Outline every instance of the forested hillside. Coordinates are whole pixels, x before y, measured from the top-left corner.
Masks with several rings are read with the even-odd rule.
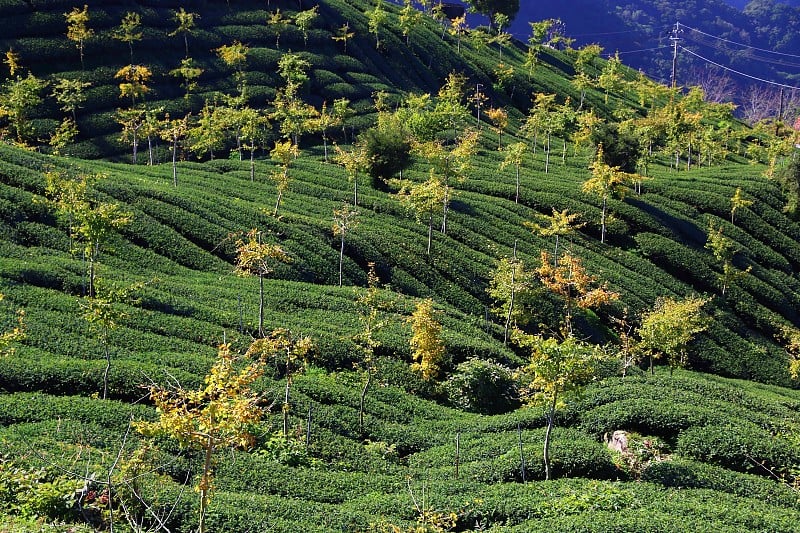
[[[669,90],[589,46],[572,48],[545,23],[531,42],[512,41],[502,28],[471,30],[426,5],[340,0],[267,2],[26,2],[0,1],[4,82],[0,88],[0,522],[6,530],[259,531],[653,531],[667,529],[789,531],[797,524],[798,392],[792,388],[800,363],[800,310],[797,134],[780,120],[740,123],[729,104],[709,102],[701,90]]]

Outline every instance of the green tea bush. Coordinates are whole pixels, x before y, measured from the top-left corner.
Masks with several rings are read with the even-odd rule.
[[[689,428],[680,435],[677,442],[676,452],[686,457],[700,461],[713,463],[734,470],[768,476],[785,471],[799,462],[800,452],[789,440],[775,435],[768,431],[751,424],[724,425],[715,424]]]

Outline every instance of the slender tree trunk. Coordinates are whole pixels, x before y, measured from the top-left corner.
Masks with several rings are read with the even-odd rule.
[[[327,137],[323,132],[322,139],[323,137],[324,151],[324,162],[328,164],[328,152]]]
[[[445,184],[445,189],[443,203],[443,210],[441,230],[441,234],[446,234],[447,226],[447,217],[449,209],[449,186]]]
[[[258,327],[259,336],[263,338],[264,336],[264,277],[263,272],[259,271],[259,329]]]
[[[606,217],[607,201],[607,197],[603,196],[602,204],[601,219],[601,243],[604,243],[605,239],[606,231]]]
[[[354,189],[354,204],[353,202],[354,207],[358,207],[358,177],[356,173],[353,177]]]
[[[204,462],[203,472],[201,481],[200,496],[200,512],[198,533],[206,533],[205,520],[208,502],[208,489],[210,482],[212,463],[212,455],[214,448],[212,437],[209,435],[207,439]]]
[[[178,184],[177,181],[177,138],[174,138],[173,142],[172,151],[172,163],[173,185],[176,188]]]
[[[108,333],[108,327],[104,325],[102,336],[106,364],[103,375],[103,393],[102,398],[103,400],[107,399],[108,393],[108,384],[111,365],[111,361],[109,344]]]
[[[428,256],[430,255],[432,239],[433,216],[433,212],[431,211],[429,215],[429,224],[428,233],[427,248],[427,252],[426,252]]]
[[[547,174],[549,169],[550,149],[551,149],[550,142],[551,138],[549,132],[546,138],[546,148],[545,169],[545,173]]]
[[[364,422],[365,406],[365,402],[368,390],[371,384],[372,377],[372,373],[368,367],[366,371],[367,376],[366,380],[362,388],[360,397],[359,410],[359,435],[363,435]]]
[[[289,412],[289,405],[290,389],[291,377],[289,371],[290,371],[288,359],[287,360],[287,372],[285,390],[285,394],[284,403],[282,408],[283,416],[283,434],[284,438],[288,438]]]
[[[345,241],[344,230],[341,233],[341,241],[339,259],[339,287],[343,286],[342,285],[343,271],[343,260]]]
[[[282,190],[279,190],[273,214],[274,217],[277,217],[279,208],[282,198]]]
[[[253,146],[250,150],[250,174],[251,182],[254,182],[255,170],[254,155],[255,151],[255,147]]]
[[[554,418],[557,396],[554,392],[547,416],[547,423],[543,449],[543,455],[545,471],[545,480],[551,480],[551,470],[549,450],[550,447],[551,435],[554,424]]]
[[[515,199],[515,203],[519,203],[520,183],[520,165],[516,165],[516,182]]]

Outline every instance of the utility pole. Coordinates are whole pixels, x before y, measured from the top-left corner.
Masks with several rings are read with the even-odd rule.
[[[672,63],[671,84],[671,88],[674,90],[676,87],[677,53],[679,40],[680,42],[679,34],[683,30],[680,30],[679,26],[679,22],[676,22],[670,38],[673,44],[673,56]]]

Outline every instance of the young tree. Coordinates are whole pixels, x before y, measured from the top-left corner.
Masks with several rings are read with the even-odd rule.
[[[380,47],[380,29],[386,22],[388,18],[388,14],[383,5],[383,0],[376,0],[376,4],[373,9],[366,12],[368,19],[368,24],[369,32],[375,35],[376,49]]]
[[[151,90],[147,85],[152,76],[152,72],[148,67],[140,65],[128,65],[118,70],[114,77],[123,81],[119,82],[120,98],[130,97],[132,106],[136,106],[137,98],[142,98]]]
[[[342,42],[344,47],[344,53],[347,54],[347,42],[355,36],[355,32],[350,31],[349,22],[347,22],[337,29],[335,33],[332,37],[333,41]]]
[[[240,134],[243,148],[249,151],[250,171],[251,182],[254,182],[255,172],[255,153],[258,148],[264,144],[266,133],[270,125],[267,116],[257,109],[246,107],[238,111],[241,123]]]
[[[177,188],[177,163],[178,151],[188,132],[190,115],[186,114],[183,118],[171,119],[169,114],[167,114],[161,124],[160,132],[159,134],[164,141],[169,143],[172,159],[172,178],[173,186]]]
[[[214,159],[215,151],[223,146],[225,138],[225,124],[222,118],[220,109],[216,102],[209,102],[207,99],[196,122],[187,132],[187,136],[189,143],[189,149],[196,154],[199,159],[203,154],[208,153],[211,159]]]
[[[188,99],[191,93],[197,89],[199,77],[203,74],[204,69],[200,68],[193,58],[186,57],[181,60],[181,66],[170,71],[170,75],[183,80],[181,85],[185,90],[184,98]]]
[[[280,9],[276,9],[274,12],[270,13],[267,19],[267,24],[274,29],[276,36],[276,48],[280,48],[279,42],[281,33],[289,26],[290,21],[291,20],[283,16]]]
[[[57,128],[53,133],[49,141],[49,145],[53,148],[53,155],[61,155],[66,146],[73,142],[78,134],[77,126],[74,120],[68,117],[63,119]]]
[[[581,216],[577,213],[569,214],[567,209],[559,211],[552,207],[552,215],[549,216],[540,214],[538,215],[547,225],[543,225],[526,221],[523,224],[534,232],[545,237],[554,236],[555,240],[553,257],[554,267],[557,267],[560,237],[568,235],[580,228],[585,224],[576,222]]]
[[[14,354],[14,344],[24,341],[26,337],[25,313],[24,309],[18,309],[16,312],[16,326],[9,330],[0,333],[0,358],[10,356]],[[5,296],[3,293],[0,293],[0,303],[4,300]]]
[[[132,164],[136,165],[138,161],[138,148],[140,133],[145,124],[146,110],[143,106],[137,106],[126,109],[117,109],[115,116],[115,120],[119,123],[122,128],[120,139],[123,142],[131,142],[132,146]]]
[[[413,4],[413,0],[404,0],[404,6],[400,12],[399,19],[398,19],[401,32],[406,41],[406,46],[410,45],[410,32],[421,22],[422,14]]]
[[[315,5],[313,8],[298,12],[295,16],[295,25],[299,28],[303,35],[304,45],[306,48],[310,29],[313,24],[319,16],[319,6]]]
[[[185,47],[185,57],[189,58],[188,36],[194,33],[196,29],[197,21],[200,17],[197,13],[187,12],[182,6],[174,14],[173,18],[178,25],[176,29],[168,35],[172,37],[181,33],[183,36]]]
[[[255,439],[249,432],[250,427],[261,420],[264,410],[260,396],[250,387],[263,374],[264,362],[260,360],[248,361],[242,367],[240,363],[241,358],[231,352],[228,343],[219,346],[217,359],[204,379],[204,384],[197,390],[187,390],[179,385],[174,390],[153,385],[150,389],[150,398],[156,406],[160,418],[155,422],[139,421],[134,424],[137,430],[148,436],[165,435],[178,441],[181,445],[200,450],[204,455],[202,472],[197,487],[199,494],[199,533],[206,533],[206,517],[209,501],[209,496],[213,489],[214,455],[219,450],[251,447]]]
[[[94,35],[94,30],[88,27],[89,16],[88,9],[88,5],[84,5],[82,10],[75,6],[69,13],[64,14],[67,25],[67,38],[75,43],[79,51],[81,66],[84,69],[84,50],[86,41]]]
[[[461,40],[463,35],[467,32],[468,28],[466,20],[466,14],[455,18],[450,21],[449,33],[456,38],[457,42],[457,52],[460,53],[461,51]]]
[[[603,158],[603,150],[601,144],[598,148],[595,160],[591,163],[590,168],[593,176],[583,183],[583,191],[594,194],[600,197],[602,202],[601,215],[601,243],[605,243],[606,231],[607,209],[608,199],[617,195],[623,193],[625,185],[629,178],[628,174],[620,171],[619,167],[613,167],[607,164]]]
[[[290,399],[290,390],[293,378],[303,372],[307,366],[309,357],[314,347],[311,337],[298,337],[286,328],[277,328],[268,336],[257,339],[253,342],[246,355],[250,357],[258,356],[260,360],[270,361],[274,362],[275,367],[280,369],[285,376],[284,397],[282,406],[283,422],[283,439],[289,439],[289,414],[291,410]]]
[[[493,129],[498,133],[498,150],[502,149],[502,134],[508,126],[509,120],[507,111],[502,108],[491,108],[486,111],[487,116],[494,124]]]
[[[244,70],[247,63],[247,55],[249,51],[249,47],[236,40],[231,45],[224,45],[214,50],[226,66],[234,69],[236,82],[240,95],[244,96],[245,90],[245,83],[246,83]]]
[[[733,264],[733,260],[738,250],[735,248],[736,244],[733,240],[725,236],[721,226],[716,228],[710,223],[705,248],[710,250],[722,268],[722,273],[717,275],[723,297],[733,281],[747,274],[751,271],[752,267],[748,266],[744,271],[737,269]]]
[[[735,213],[738,209],[750,207],[754,203],[753,200],[748,199],[744,197],[741,187],[737,187],[734,194],[731,199],[731,223],[734,224],[734,219]]]
[[[239,275],[257,275],[259,280],[259,308],[258,333],[259,337],[264,337],[264,278],[273,272],[277,263],[291,263],[291,257],[280,245],[262,243],[262,232],[254,228],[238,239],[235,244],[236,252],[235,272]]]
[[[520,170],[524,159],[524,155],[527,149],[527,145],[523,142],[518,142],[506,146],[504,150],[505,156],[504,160],[500,164],[500,169],[502,170],[509,166],[513,165],[515,169],[515,203],[519,203],[520,185]]]
[[[666,356],[672,373],[673,368],[686,366],[687,360],[687,347],[695,335],[705,330],[710,323],[710,318],[701,313],[703,306],[708,303],[711,299],[693,296],[682,300],[675,300],[671,298],[659,298],[652,310],[645,313],[642,317],[641,324],[637,331],[639,337],[638,350],[649,356],[651,373],[653,369],[653,359]]]
[[[608,60],[598,78],[598,86],[605,90],[605,103],[608,103],[608,98],[610,93],[616,93],[620,91],[624,83],[624,79],[622,75],[622,63],[617,52],[613,57]]]
[[[119,308],[119,304],[132,304],[137,302],[131,295],[142,288],[142,284],[135,284],[129,287],[121,288],[106,288],[100,283],[94,296],[87,297],[81,304],[81,317],[88,323],[90,331],[96,335],[103,347],[106,364],[103,374],[103,384],[102,399],[108,399],[109,379],[111,367],[110,338],[111,332],[119,326],[128,316],[126,312]]]
[[[90,195],[89,189],[92,183],[108,177],[102,174],[88,174],[82,173],[74,177],[58,172],[47,172],[45,176],[46,182],[46,195],[60,214],[67,216],[70,226],[71,236],[83,244],[83,254],[89,264],[88,269],[89,286],[88,287],[88,298],[95,298],[95,287],[96,265],[102,249],[114,232],[130,223],[132,215],[122,210],[118,204],[95,201]]]
[[[130,52],[130,62],[133,63],[133,43],[141,40],[143,36],[141,29],[141,15],[135,12],[128,12],[121,21],[121,25],[112,32],[112,36],[116,39],[128,44]]]
[[[412,336],[409,341],[414,362],[411,367],[413,371],[420,373],[423,380],[428,381],[435,378],[438,374],[440,365],[445,353],[445,347],[441,338],[442,327],[436,317],[432,299],[428,298],[417,303],[414,311],[409,319],[412,329]]]
[[[59,105],[62,111],[71,115],[73,122],[77,120],[76,116],[76,112],[87,99],[85,90],[92,85],[90,82],[84,82],[77,79],[57,78],[52,87],[51,93]]]
[[[575,308],[582,309],[597,308],[619,298],[619,294],[610,290],[606,282],[599,283],[595,277],[588,274],[579,257],[566,253],[557,261],[551,261],[549,252],[541,250],[541,264],[536,270],[542,284],[549,290],[563,299],[564,303],[564,320],[560,333],[565,337],[571,336],[573,332],[573,317]]]
[[[530,362],[520,370],[519,375],[522,382],[520,396],[528,405],[545,405],[547,409],[547,423],[543,447],[543,455],[546,481],[551,478],[550,449],[551,435],[555,422],[555,414],[560,402],[565,395],[578,392],[595,377],[598,363],[604,358],[604,354],[599,347],[586,344],[569,335],[562,342],[554,338],[544,338],[516,332],[514,339],[518,345],[531,350]]]
[[[442,188],[443,195],[442,200],[442,221],[441,232],[446,235],[447,223],[447,217],[453,189],[455,184],[465,181],[468,173],[471,169],[471,159],[477,149],[478,141],[478,134],[476,130],[468,129],[455,142],[452,146],[446,146],[440,141],[431,141],[423,143],[418,143],[415,147],[416,152],[427,160],[431,166],[430,171],[432,177],[436,177]]]
[[[26,142],[35,137],[35,132],[28,115],[33,108],[41,104],[42,100],[40,93],[46,87],[47,82],[38,78],[29,72],[25,77],[18,75],[6,81],[0,88],[0,119],[5,117],[8,121],[10,129],[18,144],[22,146],[27,146]]]
[[[526,270],[524,263],[516,257],[516,250],[512,258],[504,257],[499,260],[495,269],[491,271],[487,292],[496,304],[491,310],[496,315],[504,320],[504,345],[507,345],[512,330],[525,322],[528,317],[528,311],[521,305],[517,305],[520,300],[524,301],[529,295],[532,289],[532,273]]]
[[[422,183],[413,183],[407,180],[399,180],[401,187],[398,193],[399,198],[408,208],[414,212],[416,219],[418,223],[425,219],[428,225],[427,247],[426,254],[430,255],[432,241],[432,237],[434,214],[442,204],[445,198],[445,187],[437,176],[432,171],[429,179]]]
[[[351,146],[349,150],[346,150],[337,145],[334,146],[335,155],[333,160],[345,169],[348,180],[353,183],[353,205],[358,206],[358,174],[367,170],[369,161],[365,145],[359,142]]]
[[[380,313],[385,306],[378,289],[379,280],[375,270],[375,264],[371,262],[368,265],[368,286],[367,291],[359,296],[357,300],[359,317],[362,327],[361,331],[352,338],[360,350],[361,359],[354,364],[354,368],[364,374],[364,383],[361,390],[359,406],[359,434],[363,434],[366,397],[373,378],[378,369],[374,351],[380,346],[380,342],[375,338],[375,333],[385,325],[385,321],[380,318]]]
[[[342,286],[343,268],[343,260],[346,234],[358,226],[358,218],[359,212],[351,207],[349,204],[345,203],[342,208],[333,210],[333,220],[332,231],[334,236],[340,236],[340,242],[338,278],[338,283],[340,287]]]
[[[270,152],[271,159],[280,165],[280,170],[273,171],[270,177],[276,183],[277,191],[277,197],[275,206],[273,216],[277,218],[279,208],[283,194],[288,188],[289,180],[289,169],[293,161],[299,156],[300,152],[295,143],[288,141],[276,141],[275,146]]]

